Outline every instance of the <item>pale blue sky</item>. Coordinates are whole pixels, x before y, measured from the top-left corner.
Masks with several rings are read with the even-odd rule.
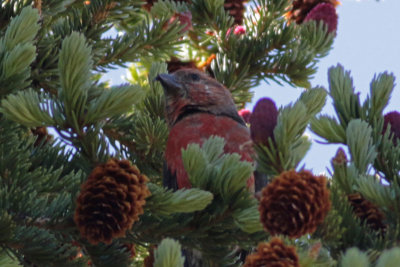
[[[361,100],[364,100],[369,90],[369,84],[375,73],[386,71],[391,72],[400,80],[400,0],[388,0],[377,2],[373,0],[341,0],[341,4],[337,9],[339,20],[337,34],[333,47],[329,55],[320,61],[317,73],[312,81],[313,86],[320,85],[328,89],[327,74],[328,68],[340,62],[347,70],[351,70],[356,91],[361,93]],[[275,100],[278,106],[287,104],[296,99],[301,94],[301,89],[288,86],[283,87],[272,83],[268,85],[264,84],[254,89],[255,94],[253,102],[247,107],[251,110],[255,102],[262,97],[270,97]],[[307,169],[311,169],[316,173],[324,172],[330,165],[330,160],[335,154],[337,146],[331,145],[323,145],[313,142],[311,149],[305,157],[304,162]],[[400,88],[396,86],[389,105],[384,112],[395,110],[400,110]],[[121,82],[121,71],[112,71],[107,77],[111,78],[113,85]],[[322,113],[334,114],[330,98]],[[318,137],[312,136],[318,140]]]

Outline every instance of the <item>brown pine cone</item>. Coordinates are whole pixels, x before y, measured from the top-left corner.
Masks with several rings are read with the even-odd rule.
[[[386,231],[386,226],[383,222],[385,218],[384,214],[381,212],[377,206],[366,199],[359,193],[354,193],[349,195],[348,194],[348,199],[351,205],[356,216],[360,218],[361,222],[365,222],[368,226],[376,231],[379,231],[383,233]]]
[[[299,262],[298,256],[296,252],[295,247],[291,246],[286,246],[282,241],[282,240],[274,236],[269,243],[261,243],[258,245],[257,252],[249,255],[246,259],[244,266],[245,267],[300,267]]]
[[[329,3],[335,6],[339,4],[339,1],[335,0],[294,0],[290,11],[286,13],[286,16],[289,21],[294,21],[298,24],[301,24],[304,20],[308,13],[317,5],[321,3]]]
[[[147,177],[140,172],[135,165],[131,165],[128,160],[123,160],[111,159],[106,163],[100,165],[93,169],[87,180],[81,187],[80,195],[78,196],[74,219],[80,231],[82,237],[86,238],[90,243],[95,244],[102,242],[107,244],[111,243],[113,238],[121,237],[125,236],[126,230],[130,229],[133,223],[139,219],[139,215],[143,213],[143,207],[145,203],[145,199],[150,193],[145,183],[148,181]]]
[[[232,16],[234,19],[234,23],[239,25],[243,24],[243,23],[245,8],[244,3],[245,5],[246,0],[225,0],[224,5],[224,9],[229,12],[230,16]]]
[[[262,190],[262,195],[259,207],[262,222],[266,231],[272,235],[281,234],[289,236],[291,238],[297,238],[305,234],[314,232],[318,225],[322,223],[331,206],[329,195],[329,191],[326,186],[327,180],[324,176],[315,176],[310,172],[305,170],[298,172],[292,170],[283,172]]]

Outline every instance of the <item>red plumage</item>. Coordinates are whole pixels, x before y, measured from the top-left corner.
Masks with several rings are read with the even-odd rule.
[[[166,97],[166,108],[167,118],[170,128],[170,132],[167,143],[165,154],[166,163],[168,172],[173,177],[168,177],[165,183],[171,187],[182,188],[190,188],[191,186],[187,173],[184,169],[181,154],[182,148],[186,148],[188,144],[193,143],[201,144],[211,136],[219,136],[224,138],[226,142],[224,149],[224,153],[237,153],[241,156],[241,160],[252,162],[253,149],[249,131],[241,117],[239,116],[230,93],[226,88],[215,80],[209,77],[205,73],[192,69],[184,69],[171,74],[161,74],[157,78],[162,84],[164,88]],[[254,191],[254,177],[249,177],[248,184],[249,190]]]
[[[229,118],[206,113],[198,113],[184,118],[172,127],[169,136],[166,149],[166,160],[170,171],[176,175],[178,188],[186,187],[187,188],[191,187],[189,180],[183,166],[181,155],[181,149],[186,148],[188,144],[193,143],[201,144],[212,135],[220,136],[226,139],[226,144],[223,151],[226,153],[233,153],[235,152],[241,155],[241,159],[247,161],[252,162],[252,146],[247,128],[236,121]]]

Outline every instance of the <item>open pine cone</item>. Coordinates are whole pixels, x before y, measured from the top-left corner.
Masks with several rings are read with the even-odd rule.
[[[143,207],[145,203],[145,199],[150,193],[145,183],[148,181],[147,177],[139,172],[136,166],[130,164],[129,160],[123,160],[111,159],[106,163],[100,165],[93,169],[86,182],[82,185],[80,195],[78,196],[74,219],[80,231],[82,237],[85,237],[90,243],[95,244],[102,242],[109,244],[113,238],[121,237],[125,236],[125,231],[131,228],[133,222],[137,221],[139,217],[143,212]]]
[[[331,4],[335,6],[339,4],[339,1],[335,0],[294,0],[292,6],[291,10],[287,13],[286,14],[287,19],[290,21],[294,21],[298,24],[301,24],[304,20],[309,12],[317,5],[321,3],[327,3]]]
[[[299,261],[298,256],[296,252],[295,247],[291,246],[287,246],[283,243],[281,239],[275,237],[268,243],[261,243],[258,245],[257,252],[249,255],[246,259],[244,267],[262,267],[266,266],[271,267],[299,267]]]
[[[289,236],[291,238],[297,238],[305,234],[314,232],[318,225],[322,223],[331,206],[329,195],[329,191],[326,186],[327,181],[324,176],[315,176],[310,172],[305,170],[298,172],[292,170],[283,172],[262,190],[262,195],[259,207],[262,222],[266,231],[272,235],[281,234]]]
[[[376,231],[380,231],[383,234],[386,230],[386,226],[383,222],[385,218],[384,214],[379,210],[377,206],[366,199],[359,193],[354,193],[349,195],[348,194],[348,199],[351,205],[356,216],[360,218],[361,222],[365,222],[368,226]]]

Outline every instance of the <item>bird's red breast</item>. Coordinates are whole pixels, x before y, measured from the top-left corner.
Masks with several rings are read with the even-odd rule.
[[[239,115],[232,97],[230,91],[224,86],[216,80],[197,70],[189,69],[182,69],[170,74],[159,74],[156,79],[160,82],[164,89],[166,102],[166,119],[170,128],[170,132],[165,153],[166,163],[164,171],[163,181],[163,185],[173,189],[182,188],[190,188],[191,186],[188,176],[184,168],[182,160],[181,150],[191,143],[203,144],[203,142],[212,136],[218,136],[225,139],[224,153],[237,153],[241,156],[241,160],[252,162],[252,143],[249,132],[244,122]],[[254,178],[253,176],[248,179],[248,186],[250,191],[254,193]]]
[[[243,161],[253,162],[252,156],[253,152],[252,143],[248,128],[230,117],[224,116],[218,116],[203,112],[192,114],[181,119],[172,127],[168,139],[165,154],[168,168],[171,173],[176,175],[178,188],[190,188],[191,186],[188,176],[184,168],[181,155],[182,148],[186,148],[188,144],[193,143],[201,144],[206,140],[213,135],[223,137],[225,142],[224,153],[238,153]],[[254,177],[251,177],[247,183],[250,191],[254,191]]]

